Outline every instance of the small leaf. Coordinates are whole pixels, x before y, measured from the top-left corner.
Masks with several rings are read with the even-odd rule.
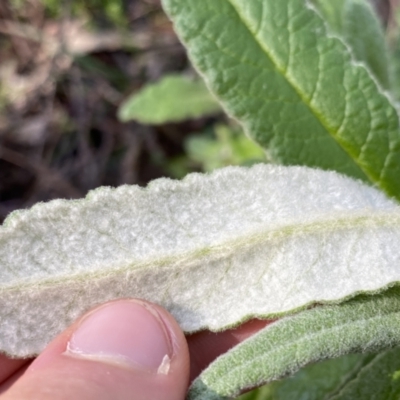
[[[333,169],[375,184],[392,196],[400,198],[400,142],[399,117],[396,107],[368,70],[354,58],[348,44],[338,37],[332,37],[326,28],[326,22],[307,0],[203,0],[163,0],[164,7],[174,23],[175,29],[187,47],[191,59],[206,81],[207,85],[223,103],[227,111],[243,125],[247,133],[268,150],[271,158],[279,163],[314,166],[326,169]]]
[[[209,175],[191,174],[182,181],[156,180],[145,189],[135,186],[126,186],[115,189],[103,188],[91,192],[86,199],[74,201],[57,200],[12,214],[0,229],[0,318],[2,325],[0,332],[0,350],[14,356],[28,356],[40,352],[49,341],[89,308],[109,300],[122,297],[140,297],[164,306],[173,314],[185,331],[192,332],[207,328],[217,331],[236,325],[254,316],[272,317],[294,312],[311,304],[341,301],[361,291],[376,292],[400,280],[400,254],[397,250],[400,242],[400,208],[375,189],[334,173],[300,167],[281,167],[260,164],[251,168],[229,167]]]
[[[192,118],[196,118],[220,112],[221,108],[219,104],[210,93],[202,80],[193,80],[181,75],[167,75],[159,82],[145,86],[141,91],[133,95],[122,104],[119,111],[119,117],[121,121],[136,120],[144,124],[162,124],[170,122],[180,122]]]
[[[203,171],[208,172],[212,171],[216,169],[231,165],[250,165],[267,160],[266,159],[263,149],[253,141],[244,135],[240,130],[236,130],[226,125],[221,124],[214,127],[215,136],[207,135],[205,133],[198,135],[193,135],[188,138],[185,143],[185,148],[189,159],[200,165]]]
[[[213,400],[230,398],[237,395],[243,390],[268,382],[274,381],[298,370],[308,364],[326,358],[333,358],[353,352],[372,352],[392,346],[400,344],[400,289],[396,287],[381,295],[369,296],[361,296],[341,305],[318,307],[298,314],[292,317],[286,317],[268,326],[260,332],[234,348],[226,354],[221,356],[194,381],[188,397],[192,400]],[[342,375],[343,369],[352,371],[353,367],[347,363],[335,362],[334,376],[328,375],[321,383],[330,394],[329,399],[366,399],[367,394],[391,391],[394,387],[400,395],[400,382],[393,381],[393,375],[400,366],[400,358],[390,360],[391,374],[386,367],[379,373],[381,378],[387,373],[386,379],[381,379],[374,374],[377,370],[371,370],[373,364],[383,360],[384,356],[377,356],[353,376],[343,385],[346,375]],[[296,391],[295,387],[303,377],[300,372],[300,379],[295,377],[287,382],[266,389],[272,399],[278,399],[302,398],[298,392],[296,397],[292,397],[287,394]],[[322,372],[317,367],[311,369],[311,377]],[[307,392],[310,398],[321,399],[323,394],[311,398],[312,391],[308,388]],[[274,390],[278,393],[285,393],[284,397],[273,396]],[[319,389],[318,384],[308,381],[308,385],[315,385]],[[354,358],[354,367],[359,362]],[[364,396],[359,397],[360,391],[364,392]],[[381,395],[382,400],[389,398]],[[383,367],[381,362],[379,368]]]

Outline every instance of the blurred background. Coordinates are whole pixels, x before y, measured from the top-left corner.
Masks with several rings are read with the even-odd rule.
[[[0,0],[0,224],[11,211],[55,198],[79,198],[95,187],[106,185],[136,184],[143,185],[156,178],[166,176],[178,179],[193,171],[207,171],[227,165],[268,162],[268,158],[260,148],[243,135],[239,126],[228,118],[191,67],[184,49],[176,37],[170,23],[162,11],[159,0]],[[398,20],[400,0],[372,0],[387,35],[391,55],[400,59]]]

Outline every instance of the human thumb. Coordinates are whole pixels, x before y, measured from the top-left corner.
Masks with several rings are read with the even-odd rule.
[[[64,399],[101,400],[140,400],[149,399],[172,400],[184,400],[187,391],[189,375],[189,355],[186,340],[179,326],[170,314],[160,307],[140,300],[125,299],[107,303],[88,313],[53,341],[16,382],[1,396],[1,400],[14,399],[44,399],[60,400]]]

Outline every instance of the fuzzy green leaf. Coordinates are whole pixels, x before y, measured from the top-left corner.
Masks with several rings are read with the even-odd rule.
[[[396,250],[400,242],[400,207],[377,190],[335,173],[301,167],[284,167],[260,164],[251,168],[229,167],[207,175],[191,174],[182,181],[157,180],[144,189],[137,186],[126,186],[115,189],[103,188],[91,192],[86,199],[75,201],[58,200],[37,205],[30,210],[13,213],[0,228],[0,319],[4,328],[0,330],[0,350],[13,355],[26,356],[40,352],[49,341],[89,308],[109,300],[122,297],[140,297],[167,307],[187,333],[208,328],[216,331],[237,325],[253,316],[271,317],[294,312],[316,302],[320,303],[341,301],[361,291],[376,292],[400,280],[400,253]]]
[[[220,112],[221,108],[219,104],[211,94],[202,80],[194,80],[182,75],[168,75],[156,83],[145,86],[141,91],[133,95],[122,104],[119,111],[119,118],[123,121],[136,120],[144,124],[152,124],[154,125],[172,122],[180,122],[192,118],[196,118]]]
[[[208,86],[223,103],[227,111],[242,123],[246,131],[263,146],[268,149],[270,158],[285,164],[300,164],[336,170],[374,183],[389,194],[400,199],[400,146],[399,117],[395,106],[373,77],[368,69],[354,59],[348,45],[339,38],[328,34],[325,21],[308,0],[203,0],[163,0],[164,7],[174,23],[176,31],[188,48],[191,59],[205,79]]]
[[[279,320],[219,358],[193,383],[189,396],[190,400],[213,400],[230,398],[239,394],[242,390],[273,381],[295,372],[309,363],[328,358],[333,358],[353,352],[373,352],[395,345],[400,345],[400,289],[396,287],[381,295],[359,297],[341,305],[319,307]],[[357,375],[357,379],[352,379],[329,399],[367,399],[360,395],[360,388],[363,393],[390,392],[393,387],[387,386],[385,380],[375,376],[376,382],[373,378],[373,372],[364,367]],[[338,378],[337,371],[334,376],[325,379],[324,384],[329,390]],[[399,359],[386,381],[393,379],[393,375],[400,365]],[[397,394],[400,394],[400,384],[395,382]],[[286,389],[292,390],[294,386],[286,385]],[[389,397],[382,396],[373,398],[387,399]]]

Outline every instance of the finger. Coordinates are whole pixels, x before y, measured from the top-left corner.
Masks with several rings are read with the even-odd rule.
[[[257,332],[269,324],[273,322],[273,320],[259,320],[253,319],[236,328],[221,332],[216,333],[207,331],[200,332],[187,337],[189,347],[191,368],[190,366],[190,382],[196,378],[207,366],[219,356]]]
[[[21,368],[25,365],[31,361],[32,360],[22,359],[12,359],[4,355],[0,355],[0,385],[4,382],[12,375]]]
[[[2,395],[14,385],[21,377],[26,371],[29,366],[29,362],[25,364],[11,375],[11,376],[2,383],[0,387],[0,396]]]
[[[120,300],[105,304],[91,312],[52,342],[47,348],[30,366],[22,377],[3,395],[2,400],[19,399],[45,399],[59,400],[77,398],[84,400],[147,399],[174,400],[184,399],[187,390],[189,371],[189,356],[185,337],[172,316],[160,307],[136,300]]]

